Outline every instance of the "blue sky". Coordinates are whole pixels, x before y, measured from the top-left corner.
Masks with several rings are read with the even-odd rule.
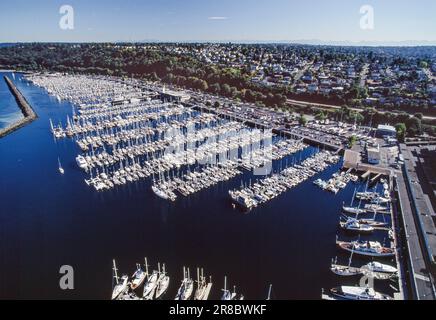
[[[407,40],[436,41],[436,0],[306,0],[300,1],[288,0],[105,0],[86,1],[82,0],[34,0],[0,1],[0,42],[35,41],[87,42],[94,41],[137,41],[148,40],[171,41],[276,41],[286,40],[293,41],[315,39],[325,41],[403,41]],[[64,4],[70,4],[75,10],[75,30],[63,30],[59,28],[59,8]],[[360,30],[359,23],[361,16],[359,12],[360,7],[367,4],[374,7],[375,30]]]

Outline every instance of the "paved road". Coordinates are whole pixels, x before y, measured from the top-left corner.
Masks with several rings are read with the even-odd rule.
[[[367,77],[369,70],[369,64],[367,63],[365,63],[362,68],[362,70],[360,74],[360,78],[359,85],[360,88],[364,88],[366,83]]]
[[[305,73],[314,63],[314,61],[310,62],[308,62],[297,74],[295,77],[291,87],[294,89],[297,83]]]
[[[288,99],[286,103],[293,105],[297,105],[305,107],[309,106],[310,107],[319,107],[329,109],[341,110],[342,106],[336,105],[319,103],[315,103],[299,100]],[[436,116],[424,116],[423,119],[428,120],[436,120]],[[355,108],[349,108],[350,110],[359,112],[363,112],[364,110],[365,109]],[[383,114],[387,113],[387,111],[383,111],[377,110],[379,113]]]

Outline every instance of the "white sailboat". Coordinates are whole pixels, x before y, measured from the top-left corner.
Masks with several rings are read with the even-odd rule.
[[[395,250],[392,248],[383,247],[380,242],[374,241],[365,241],[363,242],[359,241],[349,242],[337,241],[337,245],[342,249],[346,251],[353,252],[358,255],[376,257],[390,257],[395,255]]]
[[[143,284],[145,280],[147,275],[145,271],[141,268],[140,264],[137,264],[137,269],[133,275],[132,274],[131,289],[133,290],[137,289],[139,287]]]
[[[353,255],[354,255],[354,248],[353,248],[350,255],[349,262],[347,266],[339,265],[337,263],[337,258],[333,261],[332,262],[330,269],[334,274],[341,276],[351,277],[352,276],[360,275],[363,273],[362,272],[359,268],[355,268],[351,267]]]
[[[181,285],[175,298],[175,300],[190,300],[191,297],[193,293],[194,283],[194,281],[190,278],[189,269],[185,269],[185,267],[183,267],[184,278]]]
[[[62,173],[62,176],[65,172],[65,171],[62,166],[59,157],[58,160],[58,169],[61,175]]]
[[[342,209],[344,210],[342,211],[349,213],[357,215],[363,214],[367,211],[366,210],[354,207],[349,207],[344,205]]]
[[[113,259],[113,269],[114,275],[115,285],[113,288],[112,296],[112,300],[115,300],[125,293],[128,289],[128,277],[127,275],[123,275],[120,280],[118,276],[115,259],[114,261]]]
[[[372,226],[367,224],[363,224],[358,221],[358,220],[349,218],[347,221],[341,221],[340,223],[340,227],[345,230],[351,232],[366,233],[366,234],[375,232],[375,228]]]
[[[377,292],[373,289],[368,287],[360,287],[343,286],[331,289],[331,293],[335,296],[348,300],[393,300],[393,298],[385,294]]]
[[[234,300],[236,296],[236,292],[233,292],[233,293],[229,290],[227,288],[227,276],[225,276],[224,281],[224,289],[222,289],[223,293],[221,300],[226,301]]]
[[[145,283],[143,293],[143,298],[146,300],[153,300],[154,298],[156,288],[159,277],[159,275],[158,271],[153,271],[152,275],[150,277],[148,269],[147,258],[145,258],[145,265],[147,278],[147,282]]]
[[[197,289],[194,296],[194,300],[207,300],[212,286],[212,281],[210,280],[209,284],[206,279],[206,277],[204,277],[204,270],[202,269],[197,268]]]
[[[81,155],[80,155],[76,157],[76,162],[79,167],[83,170],[87,171],[88,169],[88,164],[85,158]]]
[[[160,264],[158,264],[159,276],[157,284],[156,293],[155,299],[160,299],[166,292],[168,290],[170,279],[170,277],[166,274],[165,269],[165,264],[163,264],[162,269],[162,273],[160,269]]]

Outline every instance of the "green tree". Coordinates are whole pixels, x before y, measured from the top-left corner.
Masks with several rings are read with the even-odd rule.
[[[321,109],[320,112],[319,110],[315,116],[315,119],[321,121],[322,121],[326,120],[327,116],[325,114]]]
[[[299,120],[299,124],[302,126],[306,126],[308,121],[306,117],[302,114],[300,114]]]
[[[357,137],[355,135],[351,135],[353,136],[350,136],[348,140],[349,148],[353,148],[353,147],[356,143],[357,141]]]
[[[395,126],[397,133],[397,138],[400,142],[404,142],[405,141],[405,137],[407,129],[405,123],[397,123]]]
[[[411,134],[412,135],[420,135],[422,132],[422,122],[419,118],[415,117],[412,117],[408,119],[406,123],[407,128],[407,132]]]

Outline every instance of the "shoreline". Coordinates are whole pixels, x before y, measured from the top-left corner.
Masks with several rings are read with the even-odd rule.
[[[34,111],[23,95],[21,93],[7,76],[4,76],[4,80],[5,80],[12,94],[15,98],[17,102],[18,106],[23,114],[24,118],[17,121],[13,123],[5,128],[0,130],[0,139],[17,130],[32,122],[39,117],[37,115]]]

